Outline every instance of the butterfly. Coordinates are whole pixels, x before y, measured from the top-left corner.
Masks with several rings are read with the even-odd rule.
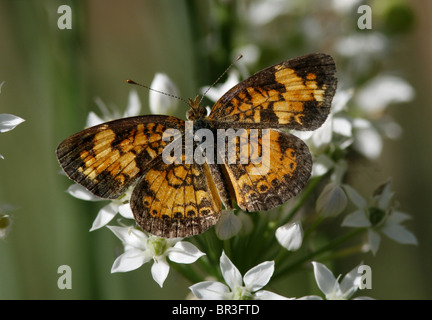
[[[233,87],[216,102],[208,115],[205,107],[201,105],[197,97],[189,100],[190,108],[186,113],[187,121],[169,115],[146,115],[120,119],[93,126],[77,133],[62,141],[56,151],[58,161],[68,177],[97,196],[106,199],[115,199],[123,195],[127,189],[133,187],[130,205],[136,222],[143,230],[160,237],[186,237],[200,234],[217,223],[223,209],[232,210],[236,202],[240,209],[249,212],[269,210],[282,204],[299,193],[307,183],[312,170],[312,159],[307,145],[300,139],[285,130],[314,130],[321,126],[328,116],[337,84],[335,63],[331,56],[323,53],[314,53],[285,61],[260,71]],[[188,153],[186,138],[188,134],[187,123],[191,123],[192,134],[204,129],[215,135],[223,130],[243,130],[247,136],[258,130],[254,141],[235,136],[227,139],[234,140],[230,153],[232,161],[205,162],[187,161]],[[175,141],[179,142],[180,154],[175,161],[167,162],[163,156],[165,150]],[[229,153],[227,142],[223,147],[210,151],[206,150],[206,156],[223,157],[224,152]],[[264,158],[264,150],[268,150],[266,161],[259,163],[252,161],[260,155]],[[170,140],[163,135],[170,130],[177,132],[177,137]],[[197,150],[198,144],[194,139],[193,150]]]

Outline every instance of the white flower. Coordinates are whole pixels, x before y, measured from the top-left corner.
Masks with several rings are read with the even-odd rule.
[[[240,218],[235,215],[233,210],[223,210],[220,218],[218,222],[215,226],[216,235],[222,240],[226,240],[237,234],[240,230],[242,226],[242,222],[241,222]]]
[[[3,133],[11,130],[15,128],[16,126],[25,121],[25,120],[17,116],[10,114],[0,114],[0,133]]]
[[[335,48],[337,52],[343,56],[351,57],[352,58],[354,57],[358,59],[362,58],[367,60],[369,57],[369,55],[373,55],[380,54],[384,51],[387,46],[388,39],[382,34],[378,32],[372,32],[365,34],[361,33],[352,34],[345,37],[340,38],[336,44]],[[363,60],[360,62],[364,62]]]
[[[16,126],[25,121],[25,120],[17,116],[10,114],[0,114],[0,133],[8,132],[9,131],[15,128]],[[3,86],[4,82],[3,80],[0,84],[0,94],[1,92],[1,87]],[[4,158],[0,153],[0,159],[4,159]]]
[[[166,74],[160,73],[156,73],[154,78],[151,84],[151,89],[149,93],[149,102],[150,110],[152,114],[173,114],[176,110],[178,106],[178,99],[176,98],[179,94],[177,88],[170,78]]]
[[[169,271],[169,266],[167,258],[171,261],[177,263],[189,264],[195,262],[199,257],[206,255],[189,242],[183,241],[179,238],[167,239],[149,235],[142,231],[132,227],[127,227],[107,226],[123,243],[125,252],[118,257],[114,262],[112,267],[111,272],[126,272],[134,270],[146,263],[153,260],[151,271],[153,279],[162,287],[164,282],[168,275]]]
[[[292,223],[288,223],[278,228],[277,229],[275,234],[276,238],[281,245],[285,248],[290,251],[296,251],[301,247],[303,239],[303,231],[301,223],[297,222]]]
[[[361,228],[368,228],[368,237],[366,250],[371,250],[374,256],[378,250],[381,238],[379,232],[384,234],[388,237],[399,243],[417,245],[417,240],[414,234],[406,229],[401,223],[409,219],[409,215],[399,211],[395,210],[391,207],[391,199],[393,195],[391,191],[391,182],[390,180],[376,190],[372,199],[369,203],[355,190],[351,187],[345,184],[344,188],[348,196],[357,208],[357,210],[346,216],[341,226]]]
[[[312,262],[314,270],[315,279],[319,288],[325,295],[325,299],[330,300],[346,300],[351,298],[354,293],[358,290],[360,284],[361,278],[361,273],[358,272],[358,266],[351,270],[342,280],[339,284],[340,274],[337,279],[330,270],[324,265],[320,263],[316,262]],[[301,300],[322,300],[322,298],[318,296],[306,296],[299,299]],[[353,300],[368,299],[372,299],[368,297],[360,297]]]
[[[316,211],[324,217],[334,217],[341,213],[345,208],[348,202],[345,193],[342,189],[339,184],[332,182],[325,186],[323,190],[319,196],[316,203]]]
[[[382,139],[379,133],[375,128],[370,121],[360,118],[355,118],[353,121],[354,139],[353,148],[366,157],[370,159],[376,159],[381,153],[383,144]]]
[[[86,127],[91,127],[102,123],[120,118],[135,116],[139,115],[141,110],[141,104],[139,100],[138,96],[135,90],[131,90],[129,95],[127,108],[122,115],[118,110],[114,109],[110,111],[104,103],[100,99],[96,99],[96,103],[101,111],[102,113],[102,117],[100,117],[95,113],[91,111],[87,118]]]
[[[335,10],[336,11],[341,14],[348,14],[352,12],[356,6],[358,7],[361,0],[332,0],[331,2],[332,6]]]
[[[113,219],[118,212],[125,218],[130,219],[134,219],[134,217],[129,202],[133,188],[132,185],[123,195],[116,199],[111,200],[109,204],[100,209],[98,214],[91,227],[90,231],[93,231],[102,227],[109,223]],[[79,199],[89,201],[106,201],[106,199],[99,198],[83,187],[77,184],[73,184],[68,188],[67,192],[71,195]]]
[[[220,260],[220,267],[222,275],[227,285],[216,281],[208,281],[200,282],[189,287],[192,292],[197,298],[205,300],[213,299],[218,300],[250,300],[254,299],[259,300],[265,300],[270,299],[274,300],[287,298],[265,290],[259,290],[262,288],[268,283],[274,271],[274,261],[266,261],[252,268],[242,277],[239,271],[226,255],[223,251]]]
[[[393,103],[408,102],[414,98],[415,93],[413,87],[407,83],[404,79],[390,75],[379,75],[366,83],[363,88],[359,91],[356,97],[356,102],[366,114],[373,116],[382,114],[389,105]]]
[[[276,18],[285,14],[291,11],[294,7],[293,3],[288,1],[282,0],[270,0],[266,1],[252,1],[246,11],[246,16],[251,24],[260,27],[271,22]]]

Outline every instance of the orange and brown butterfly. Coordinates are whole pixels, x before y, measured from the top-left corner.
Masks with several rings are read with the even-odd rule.
[[[242,210],[250,212],[271,209],[282,204],[300,192],[310,177],[312,162],[310,153],[304,141],[282,129],[314,130],[321,126],[328,116],[337,83],[335,63],[330,55],[317,53],[288,60],[262,70],[233,87],[216,102],[208,116],[206,108],[200,105],[198,98],[190,101],[190,108],[186,115],[188,120],[193,121],[193,131],[206,127],[214,132],[218,129],[236,128],[253,129],[271,129],[269,141],[270,161],[262,174],[251,173],[255,169],[260,170],[259,165],[252,162],[218,163],[166,163],[162,159],[163,150],[170,142],[162,138],[166,129],[177,129],[185,137],[185,121],[172,116],[162,115],[146,115],[110,121],[81,131],[64,140],[57,148],[57,156],[61,166],[69,178],[81,185],[97,196],[107,199],[119,198],[129,187],[134,186],[130,203],[137,224],[149,233],[163,237],[184,237],[200,234],[217,223],[223,208],[232,209],[235,201]],[[262,153],[263,139],[258,137],[258,148]]]

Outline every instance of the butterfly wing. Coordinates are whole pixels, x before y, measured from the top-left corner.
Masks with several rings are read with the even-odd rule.
[[[164,131],[171,128],[184,132],[184,121],[175,117],[158,115],[142,116],[126,118],[112,121],[89,128],[75,134],[60,143],[56,151],[59,162],[67,176],[99,197],[113,199],[118,197],[140,177],[144,174],[151,162],[161,154],[163,149],[170,141],[162,141]]]
[[[250,212],[264,210],[269,210],[285,202],[299,193],[307,183],[311,173],[312,161],[310,153],[305,143],[295,136],[282,131],[269,129],[267,137],[265,133],[256,139],[252,139],[249,143],[249,159],[248,163],[241,163],[241,155],[244,154],[240,149],[240,140],[237,140],[236,157],[236,161],[230,165],[229,160],[223,165],[225,173],[229,180],[231,187],[232,193],[239,207],[244,210]],[[230,154],[227,148],[225,154]],[[250,129],[247,134],[250,136]]]
[[[331,56],[321,53],[316,53],[288,60],[258,72],[235,86],[217,101],[208,117],[217,128],[229,128],[234,122],[238,126],[246,128],[263,128],[267,127],[303,130],[313,130],[321,126],[328,116],[332,100],[335,93],[337,82],[335,75],[336,70],[334,62]]]
[[[218,221],[221,211],[221,202],[210,172],[208,165],[188,164],[177,164],[173,163],[169,164],[160,161],[157,165],[153,166],[138,183],[132,194],[131,201],[131,207],[137,222],[142,228],[152,234],[162,237],[186,237],[204,232]]]

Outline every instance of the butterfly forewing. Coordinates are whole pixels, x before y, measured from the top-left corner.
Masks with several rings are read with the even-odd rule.
[[[230,127],[234,122],[238,127],[251,128],[281,128],[301,130],[315,130],[326,120],[336,88],[337,81],[335,75],[336,70],[334,62],[331,56],[322,53],[318,54],[312,54],[288,60],[258,72],[235,86],[216,102],[208,118],[218,127]]]
[[[151,167],[151,162],[162,153],[163,149],[169,142],[162,140],[163,132],[169,128],[174,128],[184,132],[184,121],[171,116],[154,116],[143,116],[126,118],[112,121],[89,128],[75,134],[62,142],[57,149],[57,156],[61,166],[68,177],[80,184],[99,197],[113,199],[118,197]]]

